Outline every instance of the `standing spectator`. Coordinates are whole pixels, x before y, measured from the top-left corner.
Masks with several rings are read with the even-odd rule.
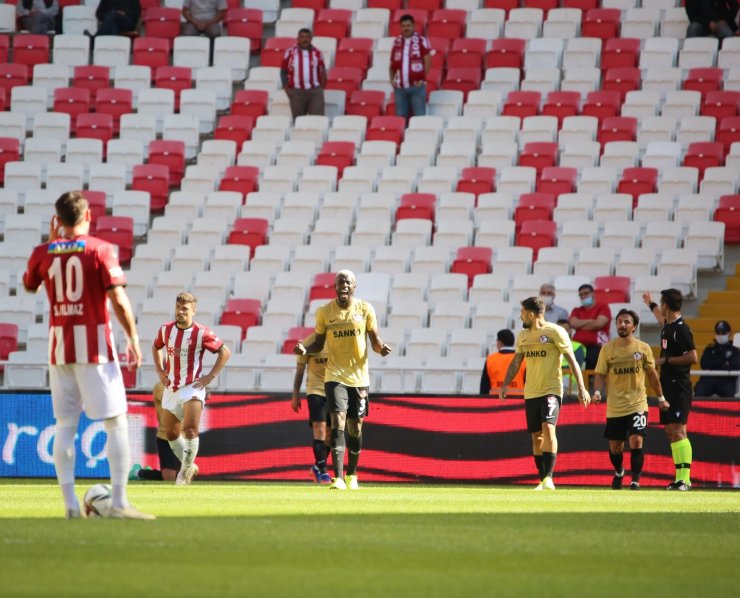
[[[705,370],[740,370],[740,349],[734,346],[731,339],[731,327],[727,321],[721,320],[715,324],[715,341],[708,345],[703,352],[700,363],[701,368]],[[708,397],[714,395],[725,397],[734,397],[737,392],[737,377],[727,376],[702,376],[697,383],[695,389],[695,396]]]
[[[609,340],[609,329],[611,318],[611,312],[608,304],[596,303],[594,297],[594,287],[588,283],[579,287],[578,292],[582,305],[573,309],[569,319],[570,325],[576,331],[572,339],[581,343],[586,347],[586,368],[591,370],[595,368],[601,346]]]
[[[394,89],[395,113],[407,119],[411,116],[421,116],[426,114],[426,76],[431,66],[430,45],[427,39],[415,32],[415,21],[411,15],[405,14],[400,19],[401,34],[395,39],[391,54],[389,73],[391,83]]]
[[[59,12],[59,8],[57,0],[18,0],[17,5],[17,14],[20,19],[21,27],[33,34],[46,34],[50,31],[55,31],[56,27],[56,17]]]
[[[153,362],[159,379],[165,386],[162,401],[164,426],[169,444],[181,464],[175,481],[176,485],[188,485],[197,474],[199,469],[195,462],[199,446],[199,427],[206,396],[206,387],[213,382],[230,357],[230,350],[212,331],[194,320],[197,307],[197,297],[184,291],[177,296],[175,310],[175,321],[166,323],[160,327],[152,345]],[[217,355],[216,361],[208,374],[202,375],[203,355],[206,350]],[[163,349],[165,354],[164,363],[161,358]]]
[[[554,303],[556,295],[556,291],[554,285],[547,283],[541,285],[539,295],[542,299],[545,305],[545,320],[548,322],[560,324],[560,320],[568,320],[568,313],[564,308],[559,306]]]
[[[738,30],[737,16],[738,12],[738,0],[686,0],[685,7],[688,18],[690,22],[687,31],[687,37],[695,37],[714,36],[720,40],[737,34]]]
[[[691,329],[684,321],[681,314],[682,294],[678,289],[668,289],[661,291],[660,305],[653,303],[649,292],[643,293],[643,301],[650,309],[658,322],[663,326],[661,332],[661,354],[655,363],[660,366],[660,382],[666,399],[659,401],[660,411],[660,423],[664,426],[670,444],[675,467],[675,481],[667,486],[668,490],[686,491],[691,489],[690,472],[693,455],[692,446],[687,435],[687,424],[693,396],[690,380],[690,367],[698,361]]]
[[[531,438],[534,460],[541,480],[534,490],[555,490],[552,478],[558,451],[556,429],[563,393],[561,355],[565,356],[576,377],[578,386],[578,398],[584,408],[588,407],[591,398],[584,384],[582,374],[573,354],[571,342],[566,332],[559,325],[544,321],[544,302],[538,297],[530,297],[522,301],[520,314],[524,329],[518,336],[515,356],[508,369],[498,397],[503,400],[508,397],[508,388],[526,357],[527,373],[524,389],[526,422]]]
[[[311,475],[317,483],[326,484],[331,483],[331,478],[327,472],[327,459],[330,440],[327,431],[327,422],[330,429],[331,424],[324,385],[325,370],[328,357],[328,353],[325,346],[320,353],[300,355],[296,357],[297,362],[291,399],[291,408],[298,414],[301,408],[300,392],[305,372],[307,371],[306,390],[309,420],[309,424],[312,429],[314,464],[311,468]],[[305,346],[310,346],[315,337],[311,335],[300,342]]]
[[[50,225],[48,242],[37,246],[30,256],[22,284],[28,292],[36,292],[41,285],[45,285],[50,307],[49,372],[52,403],[56,427],[53,450],[55,469],[65,505],[65,517],[72,519],[84,517],[75,490],[75,442],[80,414],[84,411],[90,419],[103,420],[107,435],[107,454],[110,467],[112,490],[111,518],[151,520],[156,517],[138,511],[129,504],[126,490],[130,461],[126,395],[121,370],[115,350],[108,306],[109,302],[127,337],[126,356],[130,368],[140,366],[142,357],[133,311],[125,290],[126,278],[119,264],[116,247],[89,234],[92,215],[87,201],[80,192],[67,192],[58,198]]]
[[[595,404],[607,398],[607,417],[604,435],[609,444],[609,457],[615,472],[611,484],[612,489],[621,489],[625,472],[623,466],[624,438],[628,436],[631,456],[631,490],[639,490],[639,483],[644,462],[643,444],[647,431],[648,409],[646,380],[648,380],[659,395],[659,404],[667,407],[655,366],[652,350],[648,344],[635,337],[634,333],[639,322],[639,316],[633,311],[621,308],[616,319],[618,337],[607,343],[600,353],[596,368],[595,391],[592,398]],[[608,390],[605,394],[605,382]]]
[[[485,395],[497,393],[503,383],[506,372],[515,354],[515,337],[512,331],[508,329],[502,329],[497,332],[496,345],[496,351],[488,355],[482,372],[480,386],[480,394]],[[524,388],[525,367],[522,367],[512,381],[510,385],[511,389],[522,393]]]
[[[326,68],[322,52],[312,45],[312,31],[307,28],[303,28],[298,31],[297,43],[286,51],[281,66],[281,80],[289,100],[292,116],[294,120],[299,116],[308,115],[324,115],[325,108],[324,99],[324,88],[326,84]]]
[[[214,38],[222,35],[222,23],[226,15],[227,9],[227,4],[226,0],[184,0],[182,10],[182,14],[186,21],[182,27],[182,34],[188,36],[196,36],[204,34],[210,38]]]
[[[99,23],[97,32],[93,36],[87,29],[84,33],[90,37],[94,37],[100,35],[116,35],[128,32],[133,32],[137,30],[138,23],[141,13],[141,9],[140,0],[101,0],[96,10],[96,17]]]
[[[362,423],[369,410],[369,400],[368,339],[374,352],[386,357],[391,351],[391,347],[383,342],[378,335],[376,314],[372,304],[353,296],[356,288],[355,274],[348,270],[342,270],[337,273],[334,284],[336,299],[318,308],[316,314],[316,325],[314,341],[308,347],[298,342],[293,350],[297,355],[316,354],[322,350],[326,341],[328,354],[325,376],[325,391],[331,416],[332,455],[335,475],[329,488],[343,490],[358,490],[359,486],[356,472],[362,445]],[[345,424],[347,425],[349,454],[347,476],[343,476],[345,448]]]

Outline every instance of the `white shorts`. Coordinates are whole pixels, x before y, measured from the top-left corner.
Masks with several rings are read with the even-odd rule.
[[[55,419],[64,419],[78,416],[82,411],[92,420],[106,419],[126,413],[127,409],[125,388],[119,364],[113,361],[101,364],[96,363],[51,365],[49,372],[53,410]]]
[[[182,421],[184,417],[184,405],[191,400],[198,400],[205,405],[206,392],[204,388],[195,388],[192,384],[179,388],[177,392],[165,387],[162,398],[162,407],[174,414],[179,421]]]

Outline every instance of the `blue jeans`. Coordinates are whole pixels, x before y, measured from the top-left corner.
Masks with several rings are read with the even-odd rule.
[[[412,115],[417,116],[425,115],[426,111],[426,84],[418,86],[414,86],[407,88],[394,87],[395,109],[395,115],[407,118]]]
[[[687,37],[691,38],[694,37],[707,37],[713,35],[721,40],[722,39],[735,36],[729,25],[725,21],[720,21],[717,31],[713,33],[700,22],[691,22],[687,29]]]

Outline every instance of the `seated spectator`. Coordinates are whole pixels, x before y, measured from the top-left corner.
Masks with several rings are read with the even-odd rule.
[[[540,288],[539,295],[543,300],[546,306],[545,313],[545,321],[553,323],[559,323],[563,320],[567,321],[568,317],[568,313],[564,308],[557,306],[554,302],[556,295],[554,284],[543,284]]]
[[[581,302],[581,307],[577,307],[572,310],[569,320],[571,327],[576,331],[572,339],[579,342],[586,346],[586,369],[595,369],[601,346],[609,341],[609,331],[611,316],[609,305],[595,302],[593,285],[585,284],[579,287],[578,292]]]
[[[577,395],[578,391],[577,379],[570,371],[570,367],[565,357],[562,357],[561,366],[562,370],[564,395]],[[583,370],[585,366],[586,356],[586,348],[580,342],[571,340],[573,348],[574,355],[579,366]],[[556,323],[565,329],[568,334],[572,339],[573,332],[568,319],[564,318],[557,321]]]
[[[497,332],[496,350],[487,357],[482,373],[480,385],[480,395],[497,394],[502,384],[509,366],[515,355],[515,337],[512,331],[508,329],[502,329]],[[509,386],[509,395],[523,394],[525,369],[525,364],[523,364]]]
[[[140,0],[101,0],[96,10],[96,17],[98,21],[98,29],[94,35],[85,29],[84,33],[92,38],[99,35],[117,35],[129,32],[136,32],[141,12]]]
[[[688,18],[690,22],[687,31],[687,37],[697,37],[712,36],[722,39],[736,35],[738,31],[737,17],[738,13],[738,0],[686,0],[685,7]]]
[[[183,4],[182,13],[187,22],[183,23],[182,30],[183,35],[193,36],[204,35],[214,39],[222,34],[222,23],[226,15],[227,9],[227,4],[226,0],[184,0]]]
[[[715,324],[715,340],[705,348],[700,361],[700,368],[706,370],[740,370],[740,349],[734,346],[732,342],[730,325],[727,321],[721,320]],[[737,391],[737,377],[727,376],[701,376],[695,387],[695,396],[708,397],[714,395],[725,397],[734,397]]]
[[[18,0],[17,7],[17,14],[20,20],[20,25],[22,29],[27,30],[33,34],[45,34],[56,29],[56,17],[59,12],[59,8],[57,0]]]

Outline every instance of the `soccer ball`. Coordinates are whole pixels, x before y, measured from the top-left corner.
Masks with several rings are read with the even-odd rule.
[[[108,518],[112,505],[112,489],[110,485],[106,484],[95,484],[87,490],[83,498],[84,507],[87,517],[92,518]]]

